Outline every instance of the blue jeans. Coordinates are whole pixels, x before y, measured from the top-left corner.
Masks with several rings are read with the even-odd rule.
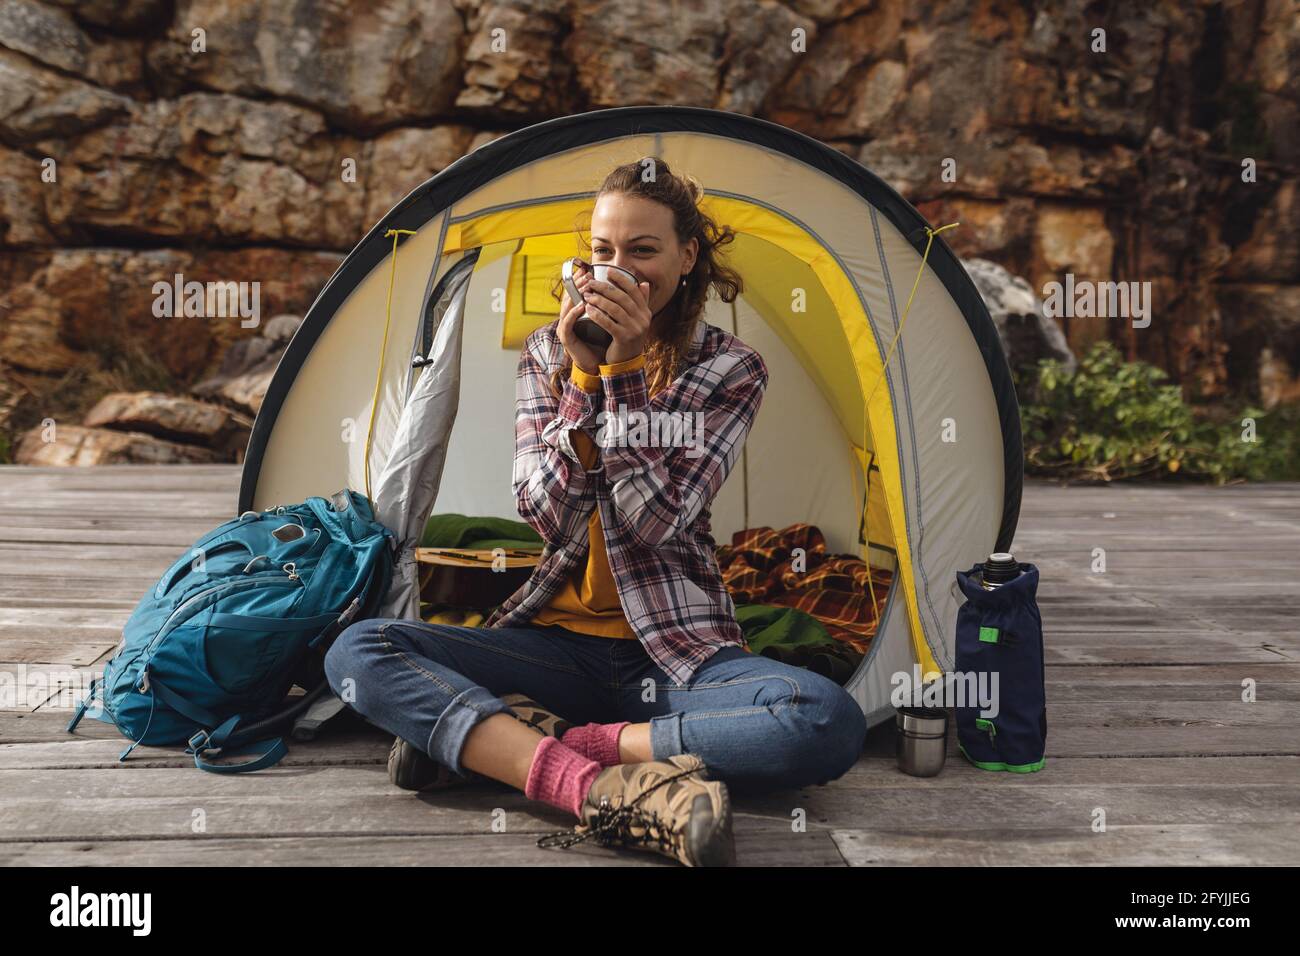
[[[433,759],[463,775],[460,755],[469,732],[481,720],[508,709],[499,696],[520,692],[571,723],[650,722],[653,759],[686,753],[697,755],[713,775],[737,792],[756,792],[826,783],[844,774],[859,758],[867,730],[863,711],[846,690],[825,676],[734,647],[725,647],[702,663],[687,686],[675,686],[637,640],[584,635],[556,625],[488,628],[423,623],[415,620],[371,619],[353,624],[341,633],[325,657],[325,670],[334,693],[371,723],[419,747]]]

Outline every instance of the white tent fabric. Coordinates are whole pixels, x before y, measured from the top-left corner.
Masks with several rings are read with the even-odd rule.
[[[379,480],[375,497],[375,516],[398,535],[398,559],[390,589],[377,616],[419,618],[419,584],[414,552],[438,492],[452,430],[457,418],[461,384],[461,360],[465,291],[469,275],[468,271],[450,290],[449,303],[438,325],[428,361],[404,407],[389,459]]]

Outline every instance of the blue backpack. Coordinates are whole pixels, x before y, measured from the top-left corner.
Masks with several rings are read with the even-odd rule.
[[[132,743],[118,757],[123,762],[136,746],[186,743],[197,767],[211,772],[238,773],[274,766],[288,751],[282,738],[271,739],[279,728],[328,690],[321,658],[331,642],[350,622],[372,616],[391,582],[395,536],[375,519],[366,499],[348,489],[328,499],[314,496],[302,504],[246,513],[203,536],[140,601],[125,626],[122,640],[100,679],[95,679],[67,729],[72,733],[98,691],[104,705],[95,718],[115,725]],[[211,764],[202,758],[221,751],[224,757],[253,755],[255,759],[239,764]],[[295,682],[308,692],[286,709],[285,702]]]

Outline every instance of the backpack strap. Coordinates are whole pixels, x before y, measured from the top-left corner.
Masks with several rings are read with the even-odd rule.
[[[119,754],[118,762],[124,762],[130,754],[144,739],[147,735],[152,722],[152,718],[155,712],[156,702],[156,697],[151,693],[150,698],[151,703],[149,715],[144,730],[141,734],[139,739],[135,740]]]
[[[283,738],[270,739],[246,745],[226,754],[234,757],[255,755],[255,759],[238,764],[215,764],[202,759],[210,752],[221,752],[225,743],[243,719],[243,715],[234,715],[222,722],[214,715],[186,700],[152,675],[149,687],[170,707],[204,727],[217,727],[211,731],[202,728],[190,738],[185,752],[194,754],[196,768],[217,773],[245,773],[273,766],[288,753]]]
[[[97,691],[102,692],[103,685],[99,678],[93,678],[89,687],[86,695],[81,702],[66,729],[69,733],[73,732],[80,721],[83,717]]]
[[[193,753],[196,767],[209,772],[230,774],[251,772],[275,765],[287,754],[287,747],[282,737],[247,744],[225,754],[228,758],[253,755],[254,759],[238,764],[214,764],[203,759],[210,752],[221,752],[226,741],[235,731],[244,715],[234,715],[222,721],[214,714],[188,700],[149,673],[146,666],[151,693],[175,710],[204,728],[216,727],[214,730],[201,729],[190,738],[185,753]],[[122,760],[135,745],[122,754]]]
[[[205,709],[196,705],[169,688],[146,668],[145,672],[148,676],[148,686],[153,694],[162,699],[165,704],[189,719],[202,726],[212,727],[221,723],[218,717]]]
[[[312,639],[308,642],[307,647],[312,650],[322,643],[329,644],[347,627],[355,616],[360,606],[360,597],[354,599],[345,611],[336,617]]]
[[[254,759],[238,764],[216,764],[205,761],[202,756],[211,751],[220,752],[224,742],[234,730],[243,716],[235,714],[210,734],[205,730],[201,730],[190,738],[186,752],[193,753],[196,767],[209,772],[229,774],[251,772],[275,765],[288,753],[283,737],[265,740],[243,746],[224,755],[230,757],[238,757],[254,755]]]
[[[202,751],[194,751],[196,767],[209,772],[229,774],[252,772],[275,765],[287,754],[287,747],[282,737],[244,746],[230,753],[226,756],[246,756],[252,754],[258,754],[255,759],[239,764],[213,764],[202,759]]]
[[[386,551],[377,557],[371,568],[363,589],[337,617],[314,638],[308,642],[308,647],[313,648],[322,644],[329,645],[345,629],[354,621],[369,616],[382,596],[381,592],[381,584],[386,578],[385,570],[390,557]]]

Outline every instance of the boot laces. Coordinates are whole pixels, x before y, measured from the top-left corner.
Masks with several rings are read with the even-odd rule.
[[[557,847],[565,849],[594,838],[598,845],[625,845],[631,842],[644,844],[654,841],[661,851],[674,852],[678,831],[668,827],[656,812],[642,809],[637,805],[658,788],[676,779],[695,773],[695,768],[667,776],[647,789],[630,803],[613,807],[607,796],[603,796],[591,825],[578,824],[572,831],[557,831],[539,838],[536,845],[543,848]],[[645,836],[638,837],[631,833],[632,828],[639,825],[645,829]]]

